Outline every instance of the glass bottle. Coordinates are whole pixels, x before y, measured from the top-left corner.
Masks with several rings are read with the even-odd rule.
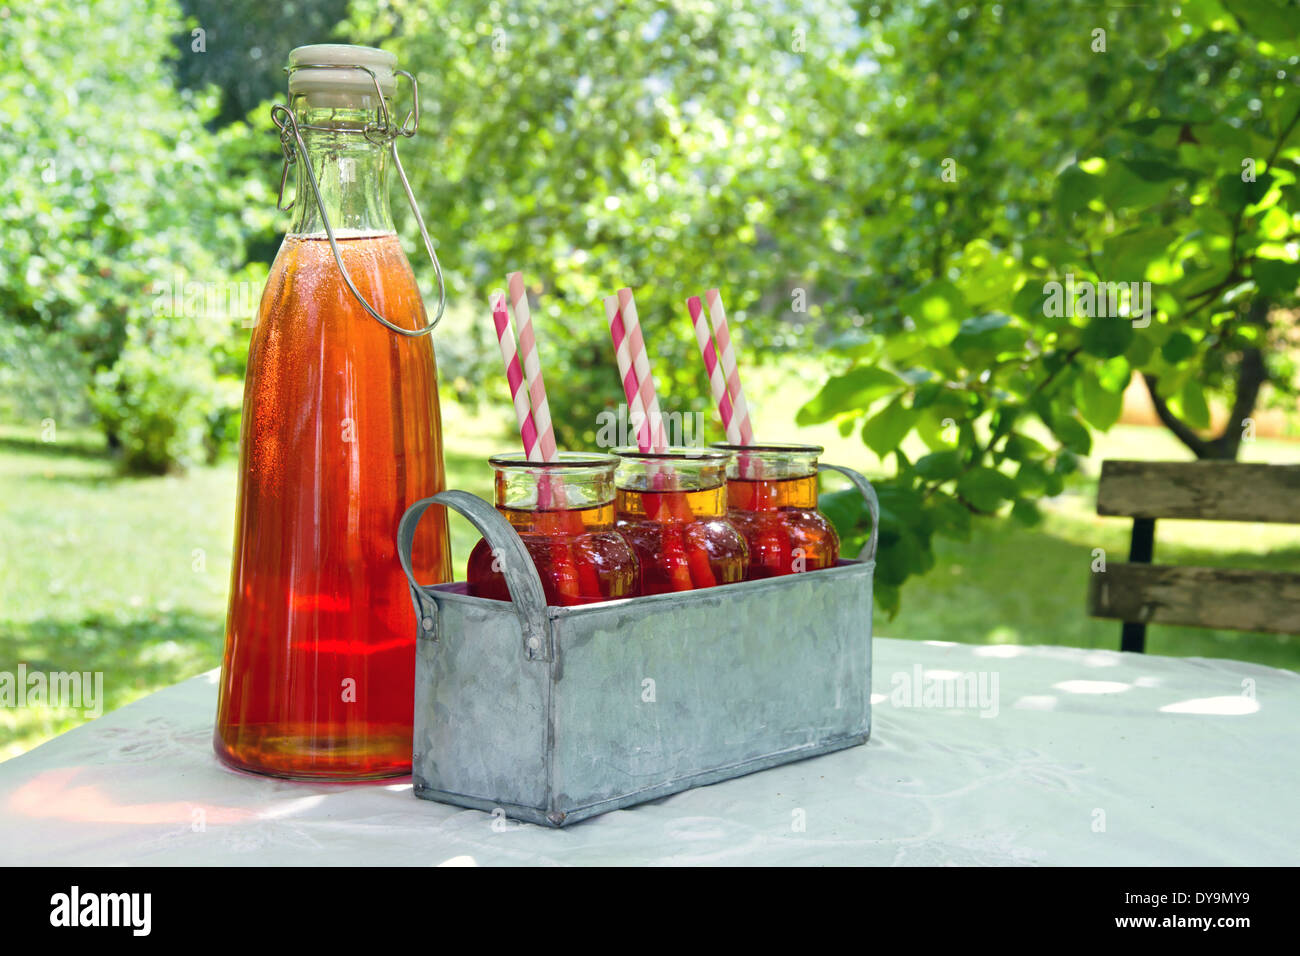
[[[745,540],[726,519],[725,471],[729,455],[720,452],[685,448],[671,448],[662,452],[619,451],[621,461],[617,477],[617,527],[636,551],[641,567],[640,592],[645,595],[688,590],[738,582],[745,578],[748,556]]]
[[[817,461],[824,448],[812,445],[785,444],[739,445],[720,443],[710,446],[731,454],[727,481],[728,517],[749,544],[749,581],[829,567],[839,560],[839,538],[832,524],[817,509]]]
[[[552,462],[531,461],[521,454],[495,456],[488,461],[495,471],[495,505],[519,535],[537,567],[549,605],[570,606],[635,596],[637,580],[637,559],[625,540],[614,529],[614,472],[618,462],[612,455],[562,453]],[[512,599],[487,540],[480,540],[472,551],[466,568],[470,595],[505,601]]]
[[[395,549],[395,528],[408,505],[445,488],[436,367],[424,305],[392,222],[385,184],[390,165],[400,170],[390,109],[395,89],[394,56],[371,48],[327,45],[298,48],[290,54],[289,105],[274,108],[288,160],[297,168],[296,214],[271,269],[251,340],[243,411],[237,512],[226,644],[214,741],[219,758],[240,769],[293,778],[365,779],[409,773],[411,767],[415,636],[414,612]],[[445,511],[421,523],[414,563],[424,583],[446,582],[451,574]]]

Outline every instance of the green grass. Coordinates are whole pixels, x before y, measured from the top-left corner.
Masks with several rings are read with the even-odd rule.
[[[220,664],[234,513],[235,465],[198,469],[182,477],[122,479],[95,436],[60,432],[57,444],[41,444],[35,428],[0,428],[0,671],[15,671],[21,661],[32,671],[103,671],[107,710]],[[1102,547],[1111,560],[1124,560],[1128,523],[1092,515],[1092,489],[1085,487],[1051,503],[1043,526],[1031,532],[1002,521],[980,521],[970,542],[941,541],[935,570],[905,586],[900,616],[875,622],[878,635],[911,639],[1118,647],[1118,624],[1087,619],[1083,606],[1093,548]],[[1162,522],[1156,537],[1161,562],[1292,569],[1300,563],[1300,528]],[[489,496],[491,483],[484,458],[514,445],[508,423],[494,413],[472,416],[450,403],[444,409],[449,485]],[[1300,670],[1298,638],[1152,627],[1148,642],[1151,653],[1232,657]],[[806,397],[812,375],[756,376],[754,393],[764,436],[811,436],[793,428],[793,411]],[[0,709],[0,759],[20,752],[84,720],[79,712],[26,707]],[[1118,428],[1100,442],[1094,457],[1174,457],[1165,435],[1157,430]],[[881,467],[853,436],[843,439],[832,429],[813,430],[812,440],[826,440],[829,459],[875,473]],[[458,578],[477,535],[462,519],[452,518],[452,536]],[[1251,458],[1300,461],[1300,445],[1258,443],[1247,450]]]
[[[934,570],[904,586],[901,611],[893,621],[877,618],[876,631],[881,636],[932,639],[989,644],[1042,644],[1119,649],[1119,622],[1089,619],[1084,608],[1094,548],[1103,548],[1110,562],[1127,559],[1129,522],[1080,514],[1078,499],[1052,507],[1041,528],[1030,531],[1005,520],[980,523],[969,542],[939,541]],[[1274,569],[1300,567],[1300,535],[1274,526],[1226,525],[1189,521],[1184,528],[1170,522],[1157,526],[1156,558],[1159,563]],[[1148,629],[1147,651],[1153,654],[1235,658],[1300,671],[1300,636],[1241,633],[1154,625]],[[1270,537],[1276,544],[1263,551]]]
[[[0,671],[15,672],[20,662],[30,671],[103,672],[106,711],[221,663],[234,521],[236,466],[232,463],[194,470],[181,477],[121,478],[96,436],[59,431],[56,444],[40,443],[35,428],[0,427],[0,660]],[[472,419],[450,408],[447,424],[457,430],[446,459],[450,484],[489,497],[491,485],[484,460],[491,452],[509,448],[508,437],[496,422]],[[0,760],[20,752],[82,721],[82,713],[41,707],[0,708]],[[452,543],[459,577],[477,535],[465,521],[452,519]]]

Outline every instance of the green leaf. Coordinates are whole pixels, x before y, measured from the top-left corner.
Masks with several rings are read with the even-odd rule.
[[[882,458],[889,453],[896,450],[904,438],[916,423],[919,413],[903,406],[901,395],[894,399],[883,409],[867,421],[863,428],[862,434],[863,442]]]
[[[1268,171],[1260,171],[1253,182],[1244,182],[1240,172],[1234,172],[1223,175],[1216,181],[1224,208],[1228,211],[1233,212],[1261,201],[1267,193],[1274,179]]]
[[[1019,499],[1014,504],[1011,513],[1012,519],[1027,527],[1033,527],[1041,522],[1042,516],[1037,504],[1027,499]]]
[[[1110,283],[1140,282],[1144,280],[1150,264],[1167,256],[1169,246],[1179,238],[1177,230],[1169,228],[1141,228],[1131,230],[1109,238],[1104,241],[1099,267],[1102,273],[1102,282]],[[1100,315],[1100,309],[1093,314]]]
[[[939,280],[929,284],[899,300],[899,308],[903,314],[911,317],[924,338],[933,344],[939,344],[950,336],[960,320],[967,311],[967,305],[964,297],[954,284],[945,280]]]
[[[1011,304],[1011,312],[1034,325],[1051,324],[1061,324],[1061,317],[1051,318],[1047,315],[1046,303],[1048,294],[1044,287],[1049,280],[1041,276],[1030,276],[1016,293]]]
[[[1015,480],[1020,495],[1035,495],[1043,493],[1046,489],[1048,481],[1048,473],[1041,463],[1034,461],[1024,461],[1016,472]]]
[[[914,464],[914,469],[919,476],[928,481],[945,481],[957,478],[960,474],[962,465],[960,454],[954,450],[932,452],[922,457]]]
[[[1123,391],[1116,392],[1106,389],[1100,382],[1096,373],[1091,369],[1085,369],[1076,377],[1075,390],[1076,403],[1084,419],[1096,429],[1105,431],[1115,424],[1122,412],[1123,400]]]
[[[963,320],[960,327],[959,336],[978,336],[986,332],[992,331],[1006,326],[1011,320],[1009,316],[999,313],[991,313]]]
[[[1081,345],[1086,353],[1108,359],[1124,354],[1135,333],[1131,321],[1123,318],[1098,316],[1091,319],[1081,334]]]
[[[1077,418],[1070,415],[1055,415],[1050,425],[1052,432],[1061,442],[1064,447],[1073,452],[1080,455],[1088,455],[1091,449],[1091,437],[1086,426]]]
[[[1155,351],[1155,345],[1152,335],[1133,335],[1129,345],[1125,352],[1125,357],[1132,368],[1141,368],[1146,366],[1153,358]]]
[[[1210,425],[1210,414],[1204,391],[1199,381],[1190,378],[1183,386],[1180,396],[1183,415],[1189,425],[1196,429],[1207,429]]]
[[[1176,365],[1190,358],[1196,354],[1196,345],[1190,336],[1180,331],[1172,334],[1161,347],[1162,358],[1171,365]]]
[[[1186,175],[1186,171],[1162,161],[1142,159],[1124,159],[1120,161],[1135,175],[1148,182],[1163,182]]]
[[[932,496],[930,510],[933,516],[935,532],[949,538],[965,541],[970,539],[972,528],[972,513],[961,502],[949,495],[942,493],[936,493]]]
[[[1273,299],[1288,299],[1294,296],[1300,288],[1300,263],[1262,257],[1255,259],[1251,267],[1252,274],[1261,293]]]
[[[964,409],[948,400],[931,406],[921,411],[916,427],[917,432],[927,447],[932,451],[950,450],[959,440],[960,426],[956,424],[963,419]]]
[[[796,416],[796,424],[803,426],[825,422],[842,413],[854,411],[864,412],[872,403],[897,389],[904,384],[898,376],[878,366],[859,366],[842,375],[830,378],[814,398],[800,408]]]
[[[869,522],[864,499],[855,488],[822,493],[818,497],[818,510],[829,519],[842,539],[848,539],[864,519]]]
[[[1024,462],[1037,458],[1041,458],[1047,455],[1047,448],[1036,440],[1026,435],[1017,433],[1010,436],[1005,443],[1003,450],[1004,455],[1010,460],[1018,462]]]
[[[1166,183],[1144,179],[1122,162],[1115,162],[1110,164],[1102,177],[1101,190],[1104,201],[1112,210],[1138,209],[1155,205],[1169,198],[1170,188]]]
[[[1294,7],[1282,5],[1268,0],[1222,0],[1223,4],[1243,26],[1259,38],[1268,40],[1293,41],[1300,33],[1300,13]]]
[[[1069,165],[1058,175],[1055,191],[1055,204],[1059,215],[1066,220],[1085,208],[1090,200],[1100,195],[1100,178],[1087,173],[1077,165]]]
[[[1110,391],[1122,394],[1128,386],[1132,378],[1132,367],[1129,361],[1123,355],[1097,364],[1093,370],[1102,386]]]
[[[1002,501],[1017,498],[1018,491],[1015,481],[1010,477],[993,468],[979,467],[966,472],[958,481],[956,488],[958,495],[980,511],[991,512],[996,511]]]
[[[1023,349],[1026,336],[1024,332],[1013,326],[1011,317],[1003,313],[990,313],[964,320],[957,335],[951,343],[952,349],[968,367],[985,366],[1003,353]]]
[[[919,411],[931,406],[943,396],[944,387],[940,381],[920,386],[914,392],[912,408]]]
[[[967,305],[973,309],[983,309],[1006,300],[1009,292],[1015,288],[1020,279],[1015,256],[996,248],[986,240],[978,239],[967,244],[961,255],[954,260],[953,266],[960,271],[956,283]]]

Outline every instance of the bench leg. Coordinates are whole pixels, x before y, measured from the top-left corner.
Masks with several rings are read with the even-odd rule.
[[[1152,563],[1154,546],[1155,518],[1135,518],[1132,527],[1129,563]],[[1146,623],[1142,622],[1123,622],[1121,630],[1121,651],[1139,653],[1144,653],[1145,649]]]

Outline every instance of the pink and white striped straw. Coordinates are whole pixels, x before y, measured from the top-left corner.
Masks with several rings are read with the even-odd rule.
[[[713,330],[716,337],[722,370],[726,380],[739,437],[739,444],[748,445],[755,442],[748,408],[741,386],[734,349],[730,337],[724,308],[717,288],[705,292],[705,299],[708,303]]]
[[[727,441],[732,444],[741,444],[739,424],[736,419],[725,381],[719,364],[708,321],[704,315],[700,298],[696,295],[687,299],[687,307],[692,320],[698,346],[701,353],[709,380],[712,394],[725,430]]]
[[[532,421],[537,433],[537,441],[541,461],[556,461],[557,449],[529,306],[521,272],[515,272],[508,275],[508,288],[518,339],[518,351],[522,359],[523,371],[531,403]]]
[[[644,340],[641,332],[632,290],[625,287],[617,293],[619,309],[622,317],[631,363],[650,430],[651,446],[654,451],[665,451],[668,445],[666,434]]]
[[[519,361],[507,311],[504,294],[498,291],[493,295],[493,318],[501,354],[526,456],[531,460],[542,460],[537,430],[530,410],[528,392],[524,385],[524,377]]]
[[[643,452],[650,451],[653,445],[649,422],[645,412],[638,383],[632,362],[628,338],[617,294],[603,298],[620,376],[629,410],[629,418],[635,430],[638,449]]]

